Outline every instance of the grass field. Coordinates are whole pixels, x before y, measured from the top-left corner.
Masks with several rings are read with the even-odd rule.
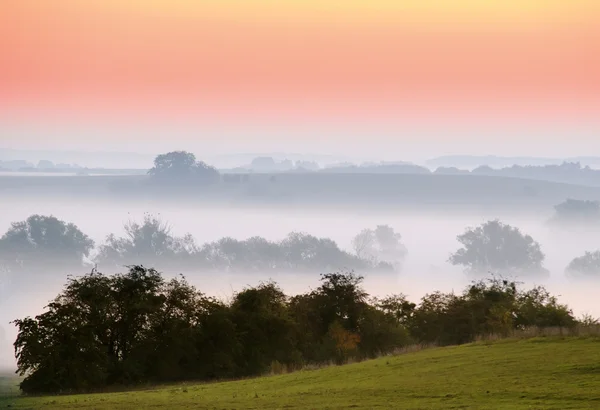
[[[240,381],[206,384],[188,384],[122,393],[29,398],[0,398],[0,408],[27,409],[138,409],[158,408],[179,409],[339,409],[343,408],[458,409],[600,409],[600,337],[574,338],[547,337],[522,340],[506,340],[494,342],[483,342],[455,347],[429,349],[355,364]]]
[[[3,398],[15,396],[21,394],[18,386],[20,379],[16,377],[13,373],[4,372],[0,371],[0,403],[2,402]]]

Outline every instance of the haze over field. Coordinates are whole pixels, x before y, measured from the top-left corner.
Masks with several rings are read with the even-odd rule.
[[[373,296],[383,296],[393,293],[404,293],[413,301],[435,290],[446,291],[460,291],[471,279],[463,273],[461,268],[452,266],[448,262],[449,255],[460,247],[455,238],[468,227],[474,227],[490,219],[497,218],[519,228],[540,242],[546,257],[545,266],[550,270],[551,278],[538,280],[524,280],[529,284],[542,284],[572,307],[576,314],[588,313],[600,317],[600,313],[593,288],[587,284],[565,278],[564,269],[571,260],[585,251],[595,249],[597,233],[583,231],[568,233],[551,229],[546,223],[553,213],[550,208],[546,214],[507,212],[502,214],[481,212],[467,215],[447,212],[442,206],[435,212],[421,212],[417,209],[394,212],[371,212],[363,210],[338,212],[295,209],[291,210],[226,208],[155,202],[145,203],[96,201],[56,198],[52,200],[23,203],[15,199],[0,203],[0,228],[7,230],[11,222],[24,220],[32,214],[53,215],[63,220],[74,223],[99,244],[111,233],[122,235],[124,223],[130,220],[141,221],[145,212],[157,215],[172,225],[173,233],[178,237],[190,232],[201,244],[229,236],[240,240],[259,235],[270,240],[280,240],[294,230],[332,239],[345,249],[351,251],[351,240],[361,229],[387,223],[400,233],[409,253],[399,273],[381,273],[357,272],[366,276],[365,288]],[[301,293],[317,286],[320,270],[312,273],[211,273],[193,270],[185,273],[191,283],[207,294],[227,299],[247,285],[255,285],[270,278],[276,280],[288,294]],[[17,334],[6,322],[16,318],[39,313],[44,305],[56,294],[65,281],[67,274],[80,275],[89,271],[83,268],[78,271],[60,272],[46,272],[52,279],[44,280],[44,286],[16,290],[2,306],[0,317],[5,334],[0,363],[8,367],[14,364],[10,342]],[[166,271],[169,276],[180,272]]]
[[[600,279],[600,251],[598,241],[600,221],[600,10],[597,0],[454,0],[382,0],[214,1],[154,0],[150,1],[0,0],[0,207],[0,368],[15,369],[13,342],[18,332],[8,321],[39,314],[72,275],[87,274],[98,259],[101,272],[133,257],[151,265],[167,254],[178,260],[163,271],[171,277],[181,272],[204,293],[226,299],[245,287],[273,278],[291,296],[319,286],[319,274],[348,268],[351,263],[365,279],[364,287],[373,297],[403,292],[414,303],[431,291],[462,291],[477,269],[522,270],[526,275],[516,278],[530,286],[541,283],[577,314],[600,317],[595,280]],[[171,236],[157,228],[144,238],[144,215],[153,214],[172,226]],[[566,275],[567,266],[583,272],[584,280]],[[124,223],[136,221],[140,226],[125,233]],[[397,251],[389,261],[381,256],[392,248]],[[63,256],[71,265],[67,268],[56,267]],[[314,236],[287,236],[298,231]],[[140,253],[143,245],[155,252]]]

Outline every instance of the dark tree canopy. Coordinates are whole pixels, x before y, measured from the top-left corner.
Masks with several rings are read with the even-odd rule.
[[[171,182],[182,181],[214,182],[219,180],[220,176],[219,172],[214,167],[210,166],[203,162],[197,161],[194,154],[184,151],[175,151],[159,155],[155,158],[153,168],[148,172],[154,179]]]
[[[470,342],[478,335],[508,335],[515,329],[525,329],[533,327],[572,327],[577,323],[571,310],[565,305],[561,304],[542,287],[536,287],[526,291],[519,289],[517,283],[497,278],[475,282],[466,288],[461,294],[434,292],[423,297],[420,304],[411,312],[407,325],[414,337],[422,342],[443,345],[460,344]]]
[[[272,281],[244,289],[226,303],[206,296],[188,284],[184,278],[166,280],[156,270],[132,265],[126,273],[107,276],[97,272],[69,280],[63,291],[38,316],[15,320],[19,335],[14,343],[19,373],[25,377],[20,388],[26,393],[52,393],[79,392],[145,383],[209,380],[255,376],[271,371],[292,370],[306,365],[334,362],[341,364],[350,360],[376,357],[412,343],[458,344],[473,341],[479,335],[508,334],[513,330],[531,327],[569,327],[577,324],[570,310],[541,287],[522,292],[515,283],[497,279],[471,284],[461,295],[437,293],[425,296],[418,305],[407,301],[403,295],[394,295],[378,300],[372,300],[362,287],[362,278],[352,273],[341,272],[322,275],[320,286],[311,292],[289,297]]]
[[[524,234],[517,228],[501,223],[498,219],[487,222],[476,228],[471,228],[457,238],[463,247],[450,256],[449,262],[455,265],[463,265],[469,273],[477,275],[486,275],[490,272],[505,275],[547,275],[547,270],[542,266],[545,256],[541,250],[540,246],[531,236]]]

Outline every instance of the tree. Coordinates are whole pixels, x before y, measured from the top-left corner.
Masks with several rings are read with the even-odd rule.
[[[120,238],[112,234],[107,237],[105,243],[101,245],[95,261],[102,266],[121,267],[127,265],[140,264],[144,262],[157,266],[172,265],[178,262],[184,262],[192,256],[198,249],[192,236],[188,234],[183,237],[176,237],[171,234],[171,225],[162,221],[159,217],[145,213],[143,223],[131,221],[124,225],[125,236]]]
[[[353,332],[357,332],[362,310],[365,306],[367,301],[367,294],[364,290],[361,285],[364,279],[362,276],[358,276],[352,272],[338,272],[321,275],[322,285],[315,291],[321,303],[320,308],[322,312],[324,320],[328,330],[332,323],[336,321],[346,329]]]
[[[375,235],[373,229],[364,229],[352,239],[352,246],[355,253],[359,258],[363,259],[370,260],[374,259],[376,254],[375,245]]]
[[[193,378],[200,376],[195,371],[200,368],[194,365],[197,355],[194,335],[198,322],[211,302],[183,279],[176,279],[166,282],[157,271],[133,265],[126,274],[119,274],[108,277],[97,272],[75,279],[70,279],[64,291],[48,305],[47,311],[33,318],[29,317],[12,322],[18,327],[18,335],[14,344],[17,358],[18,372],[25,377],[20,388],[26,393],[52,393],[87,390],[114,385],[125,385],[143,382],[159,382]]]
[[[276,170],[277,166],[277,164],[275,160],[271,157],[257,157],[252,160],[251,164],[251,168],[254,170],[265,171],[272,171]]]
[[[328,238],[318,238],[314,236],[297,232],[291,232],[279,245],[282,250],[283,257],[287,266],[293,269],[318,270],[318,269],[327,270],[346,269],[354,267],[361,268],[367,267],[369,264],[340,249],[338,245],[332,240]]]
[[[12,223],[10,228],[0,239],[0,261],[4,260],[4,268],[11,270],[22,268],[31,268],[55,266],[68,266],[73,267],[82,266],[84,256],[88,257],[94,245],[94,241],[81,231],[76,225],[62,221],[53,216],[44,216],[35,214],[29,217],[24,221]]]
[[[375,230],[375,236],[378,246],[379,258],[380,262],[386,262],[390,263],[396,267],[403,261],[407,253],[407,249],[401,242],[402,237],[401,234],[397,233],[388,225],[378,225]]]
[[[360,340],[360,336],[357,334],[346,330],[338,321],[334,321],[330,326],[327,335],[333,343],[335,354],[335,362],[338,364],[342,364],[350,358],[358,353],[358,347]]]
[[[521,330],[532,327],[561,327],[566,328],[574,326],[576,322],[571,310],[561,304],[542,287],[537,287],[527,291],[520,290],[517,283],[499,278],[477,281],[466,287],[461,294],[435,292],[425,296],[412,313],[407,325],[414,338],[421,343],[432,343],[440,345],[462,344],[474,341],[478,336],[499,335],[508,336],[513,330]]]
[[[585,277],[595,278],[600,277],[600,251],[588,252],[583,255],[579,257],[574,258],[569,264],[566,269],[566,273],[572,276]]]
[[[261,374],[267,371],[272,363],[276,361],[284,365],[292,367],[301,364],[300,354],[296,351],[295,334],[295,324],[288,312],[287,297],[279,287],[274,282],[262,283],[257,287],[245,289],[236,295],[231,305],[234,323],[239,334],[239,338],[242,349],[242,354],[239,358],[239,368],[244,369],[242,376]]]
[[[396,270],[400,269],[401,265],[405,258],[407,253],[407,249],[401,242],[402,238],[401,234],[395,232],[393,228],[388,225],[379,225],[374,229],[364,229],[352,239],[352,246],[357,257],[370,262],[373,266],[389,264]]]
[[[272,281],[241,290],[229,304],[206,296],[187,283],[184,277],[167,281],[156,270],[137,265],[129,267],[126,273],[107,276],[95,271],[78,278],[70,278],[62,292],[37,316],[14,320],[18,333],[14,346],[19,375],[25,376],[20,387],[27,394],[82,392],[119,386],[257,376],[274,369],[296,369],[305,364],[335,362],[341,364],[349,360],[377,357],[414,342],[446,345],[471,342],[479,336],[494,334],[507,335],[512,331],[533,327],[571,327],[579,323],[567,306],[561,304],[542,287],[521,291],[515,282],[498,279],[474,282],[460,294],[438,292],[425,296],[419,305],[408,302],[403,295],[393,295],[382,300],[370,299],[362,287],[362,277],[342,272],[321,275],[321,286],[311,292],[290,298]]]
[[[600,224],[600,201],[578,200],[569,198],[565,201],[555,206],[555,214],[549,222],[555,225],[572,226],[582,225],[586,227]]]
[[[172,183],[179,181],[185,182],[192,181],[197,181],[207,183],[216,181],[220,178],[220,174],[215,168],[197,160],[194,154],[184,151],[175,151],[159,155],[155,158],[153,168],[148,171],[148,174],[155,180]]]
[[[455,265],[463,265],[468,273],[476,275],[486,275],[491,272],[502,275],[547,275],[548,271],[543,267],[544,255],[539,244],[531,236],[521,233],[519,229],[502,223],[498,219],[487,222],[476,228],[468,228],[464,234],[457,236],[457,240],[464,246],[449,257],[449,262]]]

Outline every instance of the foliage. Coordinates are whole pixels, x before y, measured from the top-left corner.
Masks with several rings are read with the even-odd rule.
[[[497,279],[475,282],[460,295],[436,293],[426,296],[419,305],[408,302],[403,295],[392,295],[381,300],[371,299],[361,286],[363,278],[352,273],[339,272],[322,275],[320,287],[308,293],[289,297],[272,281],[242,290],[228,304],[207,297],[188,284],[183,277],[166,281],[156,270],[132,265],[127,273],[107,276],[95,271],[82,277],[69,279],[65,288],[39,316],[15,320],[19,335],[14,343],[19,372],[24,378],[20,388],[26,393],[55,393],[92,390],[137,384],[256,376],[270,372],[274,363],[281,368],[296,369],[304,365],[331,362],[341,364],[351,360],[377,357],[413,343],[459,344],[473,341],[479,336],[491,334],[509,334],[514,330],[532,327],[570,327],[577,323],[570,310],[540,287],[521,292],[515,283]]]
[[[166,282],[156,270],[135,266],[126,273],[108,277],[95,272],[77,279],[70,279],[64,291],[48,306],[47,311],[35,317],[14,321],[19,330],[15,346],[19,373],[27,375],[20,387],[26,392],[47,392],[78,391],[120,384],[133,384],[145,381],[175,380],[195,377],[193,333],[199,319],[205,312],[209,301],[181,278]]]
[[[44,216],[35,214],[30,216],[24,221],[14,222],[8,230],[0,239],[0,260],[3,260],[8,269],[37,267],[38,263],[44,266],[59,264],[65,266],[82,266],[83,258],[88,256],[94,245],[93,241],[74,224],[65,222],[53,216]]]
[[[107,237],[105,243],[101,245],[95,261],[102,266],[107,266],[119,267],[129,265],[140,264],[144,261],[155,266],[163,266],[167,263],[180,259],[189,258],[190,254],[198,250],[192,235],[187,234],[183,237],[176,237],[171,234],[171,227],[156,216],[145,214],[143,223],[129,222],[124,225],[125,236],[120,238],[112,234]]]
[[[600,223],[600,201],[578,200],[569,198],[565,201],[555,206],[555,214],[550,222],[554,224],[563,225],[573,225],[582,224],[586,225]]]
[[[407,253],[407,248],[401,243],[402,235],[396,232],[388,225],[379,225],[374,229],[364,229],[352,239],[352,246],[358,258],[371,261],[373,265],[390,265],[397,270],[405,258]]]
[[[566,269],[567,273],[573,276],[590,277],[597,277],[600,273],[600,251],[595,251],[593,252],[585,252],[585,254],[579,257],[574,258],[569,264]]]
[[[522,275],[526,276],[535,275],[547,275],[548,271],[542,266],[545,256],[540,247],[539,243],[533,240],[531,236],[524,234],[517,228],[504,224],[498,220],[487,222],[476,228],[470,228],[456,239],[464,246],[449,257],[449,262],[455,265],[463,265],[469,273],[477,275],[486,275],[490,272],[497,272],[503,275]]]
[[[366,269],[373,267],[368,261],[360,259],[340,249],[335,242],[327,238],[319,238],[303,233],[293,232],[281,241],[269,241],[261,237],[254,237],[244,240],[240,240],[228,237],[198,246],[190,234],[178,238],[171,234],[170,227],[154,216],[146,215],[143,224],[131,222],[125,226],[126,236],[121,238],[111,235],[107,237],[106,241],[100,248],[95,260],[101,267],[116,267],[147,262],[154,266],[166,269],[202,269],[206,271],[249,272],[280,271],[304,271],[311,272],[344,268]]]
[[[215,168],[197,160],[194,154],[184,151],[175,151],[163,154],[157,156],[154,161],[154,166],[149,170],[148,174],[155,180],[169,183],[170,184],[177,182],[197,182],[206,183],[215,182],[220,179],[220,174]]]
[[[461,344],[475,340],[477,336],[494,334],[499,335],[506,335],[515,330],[533,327],[572,327],[577,323],[571,310],[566,306],[558,303],[556,298],[551,296],[543,287],[537,287],[527,291],[520,290],[515,282],[494,278],[486,281],[476,281],[459,295],[436,292],[425,296],[406,322],[413,336],[421,342],[443,345]]]

